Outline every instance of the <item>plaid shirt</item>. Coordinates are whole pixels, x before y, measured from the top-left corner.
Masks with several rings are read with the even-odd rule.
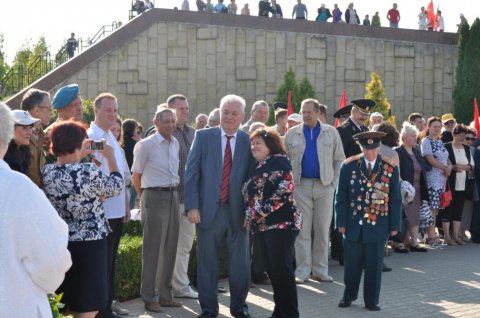
[[[178,141],[180,146],[179,155],[179,169],[178,173],[180,178],[180,182],[178,186],[178,192],[179,202],[184,204],[184,183],[185,167],[188,154],[195,135],[195,130],[192,126],[184,125],[184,128],[177,127],[175,131],[174,130],[173,135]]]

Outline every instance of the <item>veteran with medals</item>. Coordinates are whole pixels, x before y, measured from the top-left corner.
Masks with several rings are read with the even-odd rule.
[[[362,272],[364,270],[364,298],[365,308],[372,311],[380,311],[379,300],[385,243],[390,235],[395,235],[401,227],[401,198],[398,168],[381,159],[378,153],[381,139],[386,134],[382,132],[362,132],[353,136],[360,147],[363,154],[347,159],[341,168],[335,203],[335,215],[336,227],[343,236],[344,254],[344,273],[345,291],[339,307],[349,307],[357,298]]]

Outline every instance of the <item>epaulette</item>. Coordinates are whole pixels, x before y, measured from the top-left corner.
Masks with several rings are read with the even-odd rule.
[[[362,155],[360,154],[356,154],[358,155],[355,155],[345,159],[346,160],[342,163],[345,165],[347,165],[355,161],[358,161],[361,157]]]
[[[381,158],[381,160],[385,163],[386,163],[392,167],[396,167],[398,166],[390,157],[383,155],[385,154],[380,154]]]

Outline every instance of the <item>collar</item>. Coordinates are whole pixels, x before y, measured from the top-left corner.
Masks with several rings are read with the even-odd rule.
[[[375,165],[377,158],[376,158],[372,161],[368,161],[365,156],[363,156],[365,163],[366,167],[368,167],[368,163],[370,162],[372,166],[372,170],[375,166]]]
[[[223,129],[223,127],[220,127],[221,131],[221,137],[228,136],[226,135],[230,136],[234,136],[232,137],[235,138],[237,137],[238,129],[237,130],[234,134],[230,135],[227,134]]]
[[[193,128],[186,124],[184,124],[183,130],[181,127],[177,126],[176,129],[178,131],[185,132],[189,132],[191,128],[192,130]]]
[[[91,122],[90,127],[96,136],[97,135],[101,135],[103,136],[111,134],[110,130],[105,131],[94,122]],[[112,135],[113,137],[113,134]]]
[[[164,141],[168,143],[171,143],[169,142],[173,141],[173,136],[172,134],[171,139],[170,141],[165,138],[158,132],[156,132],[156,135],[155,133],[154,138],[160,143],[164,142]]]
[[[303,124],[303,130],[307,129],[310,130],[315,130],[320,128],[320,124],[321,125],[319,120],[317,120],[317,125],[313,128],[308,127],[307,125]]]

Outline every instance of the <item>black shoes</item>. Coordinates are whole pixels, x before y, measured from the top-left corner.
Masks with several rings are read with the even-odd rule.
[[[203,313],[196,317],[199,318],[214,318],[218,316],[207,312],[203,312]]]
[[[350,307],[350,306],[352,302],[353,301],[347,301],[343,299],[339,302],[338,307],[343,308],[345,308]]]
[[[418,245],[414,246],[411,246],[410,249],[411,252],[425,252],[429,251],[425,248]]]
[[[233,314],[233,317],[236,318],[251,318],[251,317],[248,312],[241,312]]]
[[[392,270],[393,269],[387,266],[388,265],[383,264],[382,272],[391,272]]]
[[[379,311],[382,309],[377,305],[365,305],[365,308],[371,311]]]

